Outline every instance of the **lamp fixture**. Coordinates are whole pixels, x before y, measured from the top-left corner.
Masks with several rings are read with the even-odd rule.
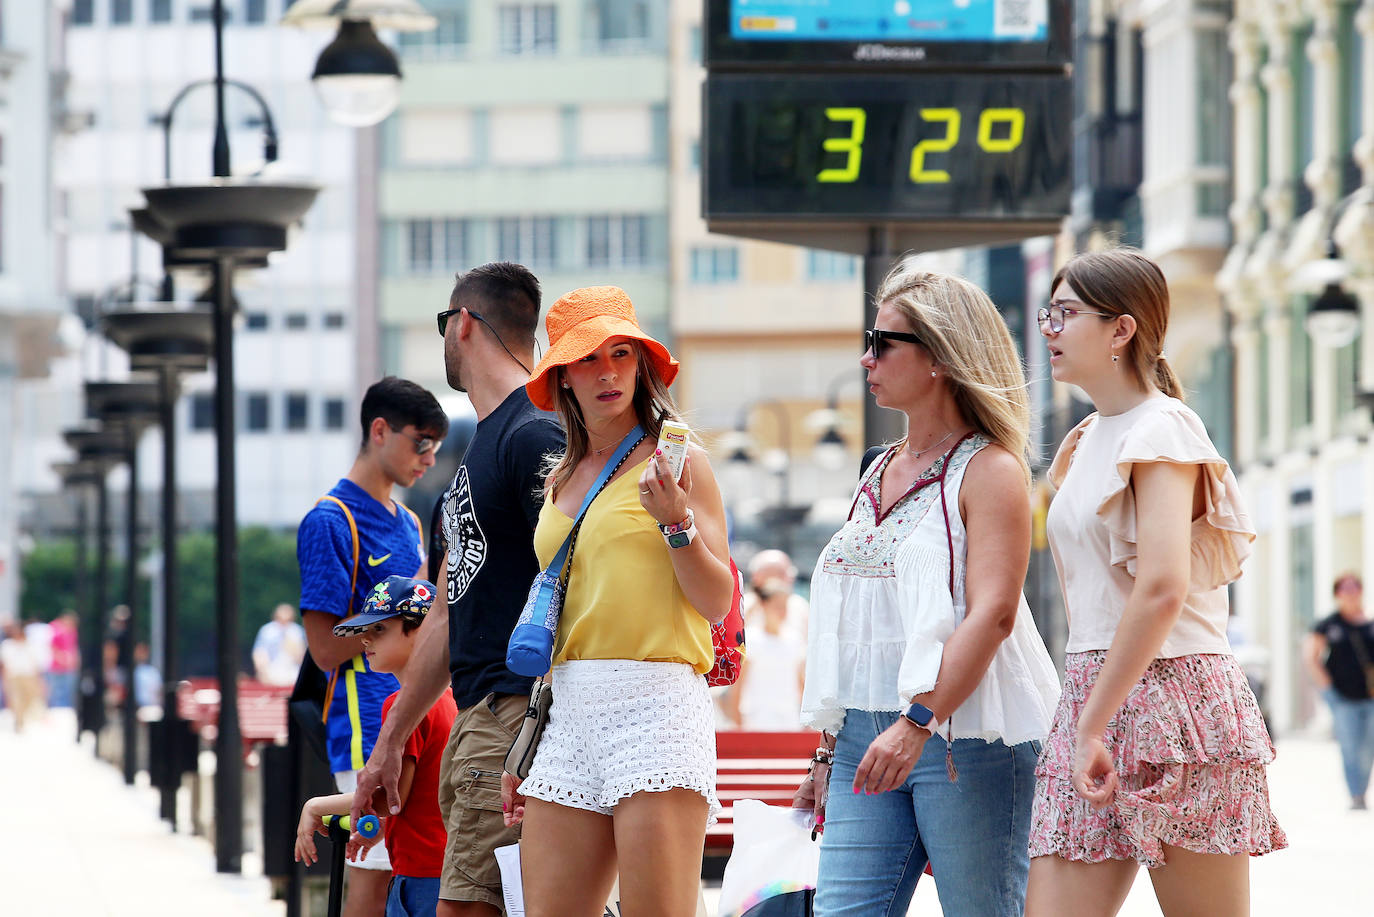
[[[1360,317],[1359,302],[1355,296],[1344,289],[1339,281],[1334,280],[1327,283],[1323,291],[1312,303],[1305,321],[1307,332],[1322,346],[1332,349],[1344,347],[1354,341],[1360,330]]]
[[[346,126],[363,127],[374,125],[387,117],[399,103],[401,71],[396,55],[377,37],[376,28],[404,31],[427,31],[436,27],[438,21],[414,0],[297,0],[281,19],[283,24],[302,27],[338,25],[338,31],[333,41],[320,52],[312,77],[317,94],[331,119]]]

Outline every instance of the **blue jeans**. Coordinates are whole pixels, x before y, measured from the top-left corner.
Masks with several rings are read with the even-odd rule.
[[[385,913],[385,917],[432,917],[436,912],[440,886],[440,878],[414,878],[397,874],[393,876],[389,886]]]
[[[1333,718],[1333,732],[1340,748],[1345,779],[1352,798],[1364,797],[1374,765],[1374,699],[1352,700],[1341,695],[1329,687],[1323,694],[1332,712]]]
[[[896,721],[899,713],[848,710],[838,736],[831,776],[814,913],[818,917],[853,915],[896,917],[906,914],[916,885],[928,861],[931,865],[945,917],[1021,917],[1029,866],[1028,839],[1039,743],[1027,742],[1013,747],[977,739],[954,739],[952,754],[959,780],[950,783],[946,768],[946,741],[932,735],[903,786],[881,795],[858,795],[851,789],[856,769],[873,738]]]

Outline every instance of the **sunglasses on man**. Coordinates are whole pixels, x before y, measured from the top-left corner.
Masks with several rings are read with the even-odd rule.
[[[875,361],[881,358],[890,342],[895,341],[923,345],[923,341],[915,335],[910,333],[877,329],[864,330],[864,352],[872,350]]]
[[[443,440],[426,437],[418,437],[405,433],[402,429],[389,425],[392,431],[411,441],[415,449],[417,455],[422,456],[432,452],[436,455],[442,445]]]
[[[492,325],[481,315],[471,309],[467,309],[468,315],[475,320],[479,322],[487,328],[502,348],[526,373],[530,371],[520,359],[515,356],[505,344],[500,335]],[[446,336],[446,329],[449,319],[463,311],[463,307],[445,310],[437,313],[437,326],[441,337]]]

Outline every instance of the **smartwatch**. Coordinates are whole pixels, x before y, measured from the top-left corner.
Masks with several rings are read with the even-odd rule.
[[[934,712],[927,707],[918,703],[913,703],[901,714],[916,726],[929,731],[934,732],[935,717]]]
[[[670,549],[675,549],[685,547],[691,544],[694,539],[697,535],[697,528],[693,525],[685,529],[674,532],[670,534],[664,534],[665,541]]]

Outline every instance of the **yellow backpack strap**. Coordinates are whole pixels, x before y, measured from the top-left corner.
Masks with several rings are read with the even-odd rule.
[[[351,532],[353,551],[353,564],[349,595],[349,604],[348,611],[352,612],[352,602],[356,587],[360,558],[360,541],[355,520],[352,513],[343,501],[333,495],[326,495],[317,501],[316,505],[327,500],[337,504],[344,514]],[[329,675],[323,707],[322,721],[327,722],[328,717],[338,677],[338,671],[336,667]]]

